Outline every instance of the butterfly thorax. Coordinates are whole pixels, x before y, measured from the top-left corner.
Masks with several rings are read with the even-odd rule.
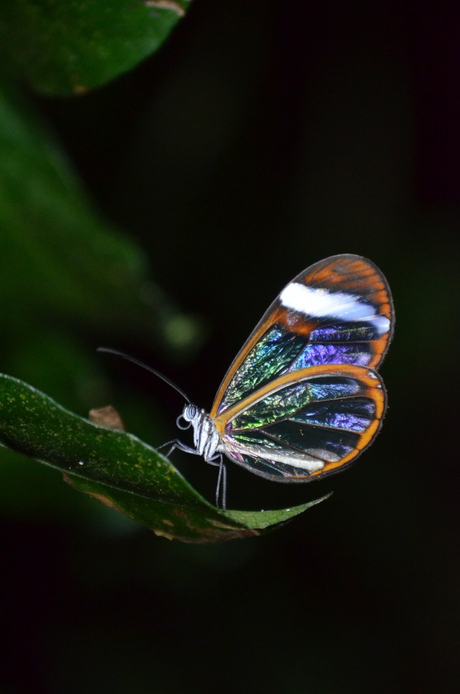
[[[196,406],[192,404],[185,404],[182,416],[184,420],[190,423],[193,428],[193,434],[194,444],[198,454],[203,456],[206,462],[212,459],[220,449],[221,439],[214,423],[210,416],[206,413],[204,409],[200,409]]]

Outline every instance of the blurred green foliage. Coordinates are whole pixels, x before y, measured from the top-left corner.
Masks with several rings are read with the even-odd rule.
[[[0,296],[0,312],[10,335],[19,323],[34,322],[34,316],[39,318],[38,328],[46,327],[46,316],[54,316],[65,322],[85,321],[89,327],[96,325],[109,331],[119,324],[122,316],[128,330],[151,342],[165,340],[171,343],[168,325],[178,318],[161,291],[149,278],[147,261],[143,252],[117,230],[110,227],[91,206],[67,163],[44,129],[40,128],[27,106],[4,84],[0,96],[0,200],[4,271],[1,275]],[[192,325],[184,324],[184,337],[178,336],[174,347],[185,347],[194,336]],[[160,326],[156,335],[151,327],[152,317],[156,312]]]
[[[166,35],[165,14],[171,19],[172,12],[140,4],[141,18],[137,20],[137,43],[126,26],[122,39],[130,48],[129,62],[110,44],[118,39],[107,23],[107,37],[103,39],[94,16],[104,25],[104,16],[113,17],[122,27],[128,3],[41,3],[17,2],[1,5],[0,16],[4,60],[0,83],[0,312],[4,367],[50,392],[70,407],[86,412],[109,396],[108,385],[88,339],[114,341],[125,333],[147,345],[182,356],[200,341],[197,322],[180,312],[152,279],[145,253],[118,229],[110,225],[95,208],[53,135],[36,111],[34,104],[13,81],[14,54],[21,59],[16,67],[20,76],[29,78],[36,86],[55,92],[71,89],[71,81],[76,75],[68,62],[77,45],[87,47],[78,55],[99,84],[124,71],[154,49]],[[2,466],[0,474],[12,482],[1,487],[6,503],[15,496],[33,493],[38,487],[14,483],[18,473]],[[89,25],[100,38],[97,45],[88,37]],[[8,461],[12,455],[3,450],[2,459]],[[134,20],[139,11],[131,7],[130,15]],[[56,500],[57,507],[62,513],[62,505]],[[80,21],[73,21],[76,12]]]

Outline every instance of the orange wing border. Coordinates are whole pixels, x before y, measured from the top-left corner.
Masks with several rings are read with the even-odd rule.
[[[347,455],[338,461],[326,463],[322,469],[307,475],[294,475],[284,478],[269,478],[281,482],[303,482],[328,475],[336,472],[345,465],[353,461],[371,444],[381,428],[387,405],[386,391],[382,380],[378,373],[368,367],[364,367],[352,365],[338,365],[333,370],[329,364],[321,366],[311,367],[299,371],[282,375],[214,418],[214,422],[218,432],[224,442],[227,424],[257,402],[287,386],[322,376],[330,376],[349,377],[364,384],[366,390],[359,395],[373,399],[376,406],[375,417],[370,426],[360,434],[357,446]],[[257,472],[252,467],[251,472]],[[247,455],[251,456],[249,450]],[[231,458],[236,463],[235,459]]]

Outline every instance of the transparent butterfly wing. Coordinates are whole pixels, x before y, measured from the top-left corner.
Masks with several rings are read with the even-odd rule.
[[[345,365],[332,372],[329,366],[318,366],[299,371],[294,378],[288,374],[277,379],[270,385],[253,394],[215,420],[223,445],[223,453],[234,462],[261,476],[280,482],[302,482],[337,472],[356,458],[372,441],[380,428],[386,405],[386,396],[382,381],[376,372],[359,366]]]
[[[383,274],[372,262],[359,256],[348,254],[328,258],[312,266],[300,274],[286,286],[264,315],[233,362],[220,387],[210,414],[214,418],[286,373],[294,374],[304,369],[324,365],[354,365],[376,369],[381,363],[393,334],[393,308],[390,290]]]

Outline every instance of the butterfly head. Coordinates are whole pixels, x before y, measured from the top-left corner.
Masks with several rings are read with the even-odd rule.
[[[182,418],[188,423],[192,423],[198,419],[200,414],[200,410],[197,406],[190,403],[186,403],[184,407],[182,414]]]

